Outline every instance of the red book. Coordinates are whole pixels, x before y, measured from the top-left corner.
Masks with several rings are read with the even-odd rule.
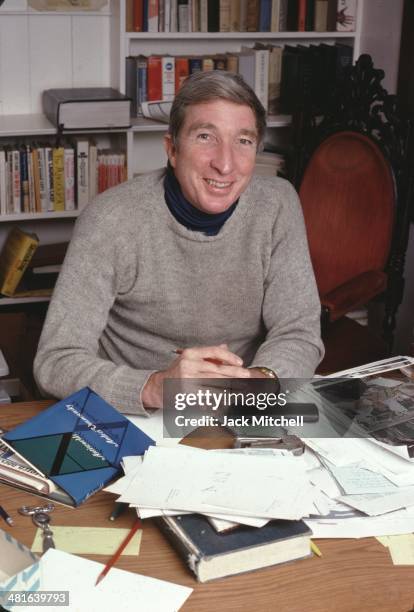
[[[138,32],[143,32],[143,4],[144,0],[133,0],[133,31]]]
[[[160,56],[153,56],[153,55],[148,58],[147,75],[147,85],[148,101],[162,100],[162,61]]]
[[[189,65],[188,58],[184,57],[177,57],[175,60],[175,92],[176,94],[185,79],[189,74]]]
[[[305,31],[306,27],[306,8],[307,0],[299,0],[298,3],[298,31],[303,32]]]

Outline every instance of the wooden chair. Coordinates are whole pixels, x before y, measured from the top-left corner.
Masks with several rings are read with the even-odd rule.
[[[363,54],[337,85],[322,117],[313,112],[311,99],[306,99],[294,119],[294,153],[291,173],[302,203],[312,260],[322,305],[322,332],[327,354],[319,369],[322,373],[351,367],[387,356],[391,351],[397,310],[402,299],[404,284],[404,261],[408,238],[410,206],[412,206],[413,158],[412,142],[413,122],[399,114],[395,96],[388,95],[381,85],[384,72],[374,68],[370,56]],[[382,329],[375,332],[344,316],[374,299],[382,301],[384,310]]]

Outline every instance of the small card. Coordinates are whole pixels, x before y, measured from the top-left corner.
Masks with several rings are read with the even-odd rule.
[[[75,554],[83,554],[112,555],[118,548],[131,530],[127,528],[109,528],[61,526],[53,526],[52,529],[56,549]],[[122,555],[136,556],[139,554],[142,530],[139,530],[133,537],[126,547],[122,552]],[[42,552],[42,530],[38,528],[31,549],[34,552]]]

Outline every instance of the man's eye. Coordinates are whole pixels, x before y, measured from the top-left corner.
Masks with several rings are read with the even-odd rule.
[[[202,141],[207,142],[211,140],[211,135],[207,133],[201,133],[197,135],[197,140],[198,140]]]
[[[252,139],[244,137],[241,137],[239,140],[240,144],[247,146],[253,146],[255,143]]]

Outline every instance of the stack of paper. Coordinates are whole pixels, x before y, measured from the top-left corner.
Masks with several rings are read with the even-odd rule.
[[[280,454],[275,451],[253,454],[240,452],[210,451],[180,446],[175,448],[152,447],[144,456],[143,461],[127,458],[125,465],[126,476],[105,490],[121,494],[118,500],[136,507],[141,519],[166,513],[195,512],[222,519],[260,527],[270,519],[297,520],[316,513],[323,514],[325,505],[321,500],[320,491],[310,483],[305,464],[300,458]]]

